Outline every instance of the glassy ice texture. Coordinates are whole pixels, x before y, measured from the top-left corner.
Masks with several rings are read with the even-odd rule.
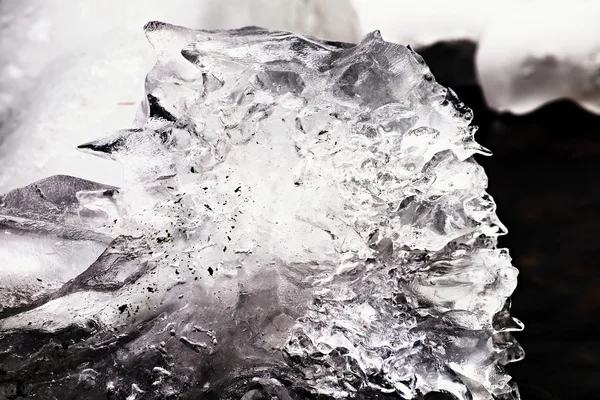
[[[331,42],[253,27],[227,31],[201,31],[151,21],[144,29],[159,59],[146,78],[146,95],[133,127],[80,146],[82,150],[120,162],[126,172],[126,184],[120,189],[65,176],[55,176],[3,195],[0,209],[2,269],[0,273],[0,397],[36,396],[43,399],[344,399],[430,398],[432,392],[449,399],[519,399],[518,391],[502,367],[524,355],[510,333],[523,325],[509,316],[509,297],[515,288],[517,274],[506,249],[496,249],[497,236],[505,232],[486,189],[487,176],[471,155],[489,153],[475,142],[470,110],[451,91],[438,85],[420,57],[408,48],[383,41],[375,31],[357,45]]]

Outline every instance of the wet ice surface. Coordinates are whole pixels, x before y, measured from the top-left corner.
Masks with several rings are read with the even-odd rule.
[[[80,149],[122,163],[126,183],[119,189],[60,175],[2,196],[0,250],[6,261],[0,324],[0,395],[100,399],[205,398],[209,399],[418,398],[435,391],[462,399],[518,399],[518,392],[501,366],[522,357],[522,350],[509,333],[522,325],[509,316],[509,297],[515,287],[517,274],[506,249],[496,249],[496,237],[506,230],[497,219],[484,171],[470,156],[488,152],[474,141],[471,113],[450,91],[438,85],[420,57],[406,47],[386,42],[375,31],[356,46],[255,28],[227,31],[196,31],[155,22],[146,25],[146,33],[159,58],[146,80],[147,97],[134,127],[82,145]]]

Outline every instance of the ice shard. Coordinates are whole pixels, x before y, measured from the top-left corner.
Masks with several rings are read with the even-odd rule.
[[[523,328],[508,312],[517,274],[506,249],[497,249],[497,237],[506,231],[496,217],[494,200],[486,193],[487,177],[472,155],[490,153],[475,142],[471,111],[448,89],[438,85],[419,55],[404,46],[386,42],[374,31],[356,45],[252,27],[223,31],[193,30],[152,21],[144,29],[159,58],[146,79],[146,95],[133,127],[81,145],[79,149],[123,163],[127,184],[118,189],[66,177],[52,178],[66,201],[46,200],[34,186],[3,197],[2,219],[28,218],[27,233],[46,241],[33,250],[42,273],[53,262],[65,270],[42,295],[26,292],[21,303],[3,298],[0,319],[0,396],[73,399],[344,399],[430,398],[433,393],[451,399],[519,399],[518,390],[502,367],[524,354],[509,332]],[[6,227],[0,245],[5,258],[3,274],[22,274],[11,228]],[[72,250],[62,258],[44,258],[54,236],[71,232]]]

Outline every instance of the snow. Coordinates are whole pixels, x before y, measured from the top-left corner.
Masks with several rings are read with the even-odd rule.
[[[539,3],[524,7],[517,13],[512,13],[504,19],[496,21],[486,29],[480,40],[476,60],[479,81],[482,87],[489,106],[497,110],[521,114],[530,112],[544,104],[559,99],[571,99],[590,112],[600,113],[600,23],[600,3],[592,1],[562,2],[551,3],[541,8]]]
[[[489,22],[508,10],[512,10],[520,5],[537,0],[505,0],[500,7],[494,6],[490,1],[472,0],[457,0],[453,1],[441,0],[351,0],[358,16],[360,29],[363,34],[376,29],[381,30],[383,37],[387,40],[418,47],[430,45],[441,40],[448,40],[465,39],[477,41]]]

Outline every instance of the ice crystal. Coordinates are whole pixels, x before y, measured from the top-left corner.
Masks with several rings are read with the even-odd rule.
[[[416,399],[435,391],[461,399],[519,399],[518,391],[501,366],[522,357],[522,350],[508,332],[522,328],[509,314],[509,299],[518,276],[506,249],[496,249],[497,237],[506,230],[496,217],[494,200],[485,192],[488,178],[471,155],[489,153],[475,142],[470,110],[449,90],[438,85],[420,57],[407,47],[383,41],[375,31],[357,45],[327,41],[253,27],[226,31],[193,30],[152,21],[144,29],[159,58],[146,79],[146,95],[133,127],[79,147],[124,164],[127,185],[118,189],[60,175],[4,195],[0,209],[4,260],[0,316],[0,394],[46,398],[203,398],[210,399],[395,398]]]

